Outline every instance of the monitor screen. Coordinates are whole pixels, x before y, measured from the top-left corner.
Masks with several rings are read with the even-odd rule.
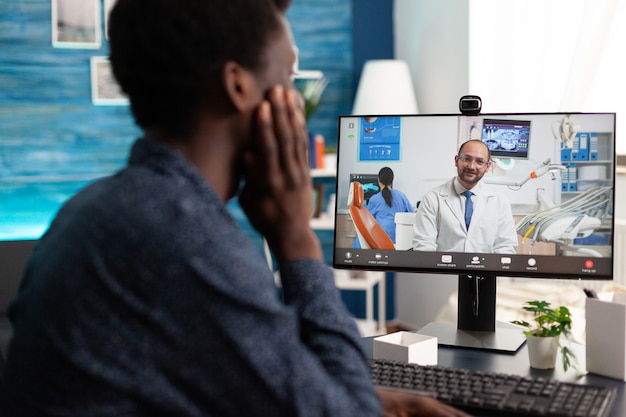
[[[349,182],[357,181],[362,184],[364,192],[364,199],[366,204],[372,196],[380,191],[378,180],[378,174],[350,174]]]
[[[339,116],[336,224],[351,224],[354,230],[335,234],[333,266],[337,268],[454,274],[463,277],[510,277],[612,280],[613,266],[615,151],[615,113],[531,113],[527,114],[488,114],[473,116],[457,115]],[[379,249],[375,244],[352,248],[353,240],[369,230],[356,232],[356,224],[374,224],[352,220],[349,194],[354,172],[378,172],[385,165],[394,171],[393,189],[405,194],[416,210],[395,214],[395,249]],[[383,131],[373,143],[369,130],[374,119],[378,129],[395,129],[387,134]],[[478,296],[459,293],[459,304],[467,302],[471,309]],[[500,141],[497,147],[487,142],[484,135]],[[372,152],[386,145],[390,152]],[[504,154],[497,151],[508,152],[506,164],[501,163]],[[468,198],[461,194],[465,189],[473,192]],[[467,224],[465,209],[472,205]],[[491,149],[492,160],[488,160],[487,146]],[[574,130],[563,133],[562,125]]]
[[[501,119],[496,119],[486,118],[482,120],[482,140],[489,148],[493,158],[516,158],[527,159],[529,154],[529,149],[531,125],[531,120]]]
[[[394,171],[393,189],[403,192],[413,204],[420,203],[416,213],[402,214],[403,223],[396,223],[396,251],[360,249],[355,254],[345,236],[335,236],[334,267],[448,273],[486,273],[510,276],[596,279],[613,279],[613,196],[615,161],[615,113],[566,114],[531,114],[466,116],[456,115],[426,115],[380,116],[379,119],[392,118],[394,123],[379,124],[397,127],[399,133],[393,136],[397,152],[382,159],[371,158],[363,149],[370,146],[365,118],[357,116],[340,116],[339,122],[336,224],[349,218],[348,196],[350,183],[356,180],[354,172],[377,172],[385,165]],[[515,161],[504,169],[495,162],[484,168],[484,175],[479,182],[481,193],[475,196],[473,220],[476,227],[465,230],[460,218],[464,200],[444,196],[441,187],[452,184],[462,166],[458,156],[461,144],[470,139],[471,128],[477,123],[483,124],[483,120],[524,120],[533,125],[534,142],[527,159]],[[579,128],[576,137],[580,144],[567,149],[552,129],[567,117]],[[470,171],[480,170],[472,160]],[[513,235],[501,236],[512,227]],[[492,201],[498,211],[494,216]],[[573,151],[579,154],[574,160]]]

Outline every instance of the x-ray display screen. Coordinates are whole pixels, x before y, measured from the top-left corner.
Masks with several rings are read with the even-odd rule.
[[[493,157],[508,158],[528,158],[529,148],[531,120],[516,120],[510,119],[506,120],[496,119],[483,119],[482,128],[482,140],[489,148]]]

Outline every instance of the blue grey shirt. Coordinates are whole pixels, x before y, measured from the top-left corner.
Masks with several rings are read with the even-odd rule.
[[[250,242],[211,187],[179,153],[159,142],[140,138],[133,147],[128,166],[115,175],[89,185],[64,205],[33,251],[17,296],[8,310],[14,329],[5,369],[5,416],[178,416],[377,416],[381,413],[356,328],[342,302],[329,267],[318,260],[301,259],[280,265],[284,299],[279,298],[272,274],[259,250]]]

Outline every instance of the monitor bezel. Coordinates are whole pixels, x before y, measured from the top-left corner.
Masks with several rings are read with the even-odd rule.
[[[610,256],[599,258],[591,256],[587,257],[567,256],[568,261],[579,261],[583,263],[585,259],[599,260],[604,264],[601,272],[588,272],[566,271],[551,269],[511,269],[505,270],[492,267],[477,269],[470,266],[472,257],[478,255],[485,258],[486,262],[490,265],[501,260],[502,255],[495,254],[448,252],[418,252],[410,251],[338,248],[338,234],[335,226],[332,263],[333,268],[342,269],[457,275],[477,275],[534,278],[599,280],[603,281],[613,280],[615,249],[615,217],[613,217],[610,244]],[[612,187],[613,193],[612,210],[615,214],[616,148],[616,112],[529,112],[527,113],[481,113],[478,117],[493,119],[507,117],[523,119],[539,116],[553,116],[558,117],[580,115],[608,115],[613,117],[612,158]],[[338,116],[337,167],[336,186],[347,179],[340,176],[340,167],[342,159],[341,133],[342,120],[349,118],[378,117],[438,117],[461,118],[477,117],[450,113],[435,113],[437,114],[343,115]],[[516,262],[528,265],[529,258],[534,258],[540,265],[548,263],[558,255],[533,255],[515,254],[510,256]],[[441,256],[449,253],[453,258],[460,260],[452,267],[436,266]],[[413,256],[418,253],[430,263],[431,267],[424,262],[407,264],[407,254]],[[336,225],[339,208],[336,205],[334,215]],[[345,262],[349,252],[351,256],[351,262]],[[406,258],[401,263],[397,260],[402,257]]]

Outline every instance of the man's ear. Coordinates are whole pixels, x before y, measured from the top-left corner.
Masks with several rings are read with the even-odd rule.
[[[229,61],[224,65],[222,74],[225,91],[227,96],[235,108],[241,112],[257,105],[261,98],[259,95],[257,83],[251,72],[233,61]]]

